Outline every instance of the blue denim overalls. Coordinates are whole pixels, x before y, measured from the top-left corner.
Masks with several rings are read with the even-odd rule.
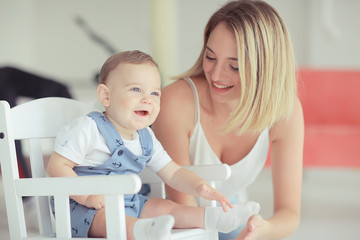
[[[122,138],[110,121],[100,112],[92,112],[87,115],[92,118],[96,123],[99,130],[104,137],[111,153],[111,157],[107,161],[100,165],[96,166],[77,166],[73,169],[77,174],[78,176],[97,175],[128,174],[139,174],[150,160],[153,152],[153,145],[152,138],[147,129],[138,130],[139,137],[142,148],[142,155],[135,155],[128,149],[124,145]],[[79,204],[70,198],[71,224],[73,237],[87,237],[88,232],[94,216],[98,210],[88,208]],[[139,194],[131,194],[124,197],[125,203],[125,212],[127,216],[139,217],[143,206],[147,200],[147,198]]]

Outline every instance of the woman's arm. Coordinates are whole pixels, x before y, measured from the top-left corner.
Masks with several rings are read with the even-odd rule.
[[[157,138],[174,161],[181,166],[186,166],[190,165],[189,150],[189,139],[192,133],[194,125],[194,104],[192,91],[188,83],[183,80],[178,80],[163,89],[161,97],[161,108],[160,113],[152,128]],[[170,187],[166,186],[167,197],[175,202],[186,205],[197,205],[193,196],[177,191]]]
[[[270,131],[270,139],[272,143],[272,161],[271,165],[273,178],[274,200],[274,215],[265,221],[259,216],[255,216],[249,219],[247,227],[241,232],[237,239],[282,239],[292,234],[297,228],[300,222],[300,214],[303,160],[304,123],[301,103],[297,99],[292,116],[287,120],[282,121],[276,124]]]

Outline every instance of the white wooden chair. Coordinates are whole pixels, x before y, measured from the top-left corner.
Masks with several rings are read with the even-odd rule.
[[[69,195],[77,195],[100,194],[105,195],[107,230],[107,239],[126,239],[124,204],[123,195],[136,193],[140,190],[142,181],[139,176],[134,175],[118,176],[98,176],[51,178],[46,176],[42,147],[42,139],[54,139],[59,129],[73,119],[88,113],[91,109],[78,101],[66,98],[51,97],[33,100],[10,109],[9,104],[5,101],[0,101],[0,154],[2,177],[10,234],[10,238],[14,240],[27,239],[71,239],[70,215],[69,210]],[[29,154],[32,178],[19,178],[18,167],[14,140],[27,140],[29,147]],[[32,196],[36,198],[36,209],[38,218],[39,236],[28,236],[25,220],[23,197]],[[216,166],[196,167],[190,168],[206,180],[211,180],[212,185],[217,181],[226,180],[230,175],[230,168],[226,165]],[[218,239],[216,231],[208,231],[200,229],[174,229],[172,234],[171,239],[214,240]],[[152,196],[164,197],[164,184],[157,175],[146,169],[141,175],[143,181],[152,184]],[[48,196],[54,196],[55,202],[56,220],[53,219],[48,200]],[[202,206],[214,205],[215,203],[203,201]],[[108,182],[112,182],[111,186],[115,184],[117,188],[111,188]]]

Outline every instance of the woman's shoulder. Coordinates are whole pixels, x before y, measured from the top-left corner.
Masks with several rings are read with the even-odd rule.
[[[182,126],[187,129],[191,129],[194,123],[195,116],[194,97],[192,90],[188,82],[183,79],[179,79],[168,85],[162,89],[161,100],[161,109],[156,121],[153,125],[155,128],[160,125],[163,127],[169,124],[173,126],[176,125],[179,129],[181,125]]]
[[[166,98],[170,98],[174,100],[180,100],[190,103],[192,106],[194,102],[194,91],[190,84],[187,80],[183,79],[179,79],[164,87],[162,90],[162,95]],[[199,78],[191,78],[191,80],[194,84],[196,86],[196,90],[199,94],[203,86],[203,80]]]
[[[166,95],[167,96],[171,96],[171,98],[182,97],[185,95],[186,96],[193,96],[191,88],[188,82],[184,79],[178,79],[168,85],[162,89],[162,96]]]
[[[187,81],[183,79],[179,79],[163,88],[162,90],[161,103],[161,108],[167,107],[167,106],[184,108],[193,106],[194,104],[194,95],[192,89]]]

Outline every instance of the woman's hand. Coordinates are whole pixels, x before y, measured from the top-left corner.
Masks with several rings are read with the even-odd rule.
[[[225,212],[227,212],[228,208],[227,206],[229,206],[231,208],[233,208],[233,206],[231,202],[223,195],[215,189],[210,186],[210,185],[206,183],[202,183],[196,188],[196,192],[198,196],[208,200],[215,200],[220,203],[220,204]]]
[[[266,225],[266,220],[265,220],[259,215],[254,215],[250,217],[247,223],[247,224],[236,238],[236,240],[259,240],[263,234],[265,223]]]
[[[104,207],[105,205],[104,196],[102,195],[89,195],[85,202],[85,206],[89,208],[100,209]]]

